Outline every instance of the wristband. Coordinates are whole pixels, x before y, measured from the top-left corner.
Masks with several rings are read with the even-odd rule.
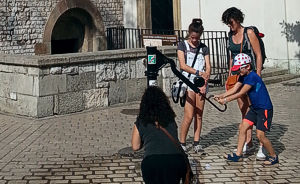
[[[199,76],[199,70],[196,70],[196,71],[195,75],[198,76]]]

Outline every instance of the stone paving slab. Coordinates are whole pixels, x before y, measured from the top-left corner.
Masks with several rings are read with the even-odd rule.
[[[103,109],[67,115],[41,119],[34,119],[0,114],[0,184],[31,183],[41,184],[76,183],[108,183],[139,184],[143,183],[140,169],[141,153],[134,153],[129,151],[132,125],[136,118],[139,103],[133,103]],[[254,153],[245,157],[242,162],[236,163],[226,162],[223,158],[223,153],[227,153],[236,147],[237,137],[237,129],[241,119],[239,111],[235,102],[230,103],[226,112],[222,113],[214,109],[210,104],[206,102],[203,129],[200,140],[205,149],[205,153],[197,154],[190,151],[191,156],[196,160],[195,169],[199,183],[300,183],[300,135],[299,131],[300,125],[300,116],[299,112],[300,106],[300,79],[294,79],[289,81],[268,85],[274,107],[273,127],[268,135],[276,150],[280,155],[280,163],[270,167],[262,166],[262,161],[256,161]],[[172,104],[177,115],[176,119],[179,126],[184,110],[177,104]],[[190,129],[188,141],[190,147],[192,140],[192,129]],[[256,137],[254,144],[258,144]]]

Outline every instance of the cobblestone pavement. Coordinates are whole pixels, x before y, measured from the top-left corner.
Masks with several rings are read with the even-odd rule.
[[[124,106],[120,106],[86,112],[40,119],[33,119],[0,114],[0,184],[21,183],[19,184],[44,183],[50,184],[63,183],[142,183],[141,170],[140,172],[141,153],[133,153],[129,151],[132,124],[135,120],[138,107],[138,102]],[[191,156],[197,161],[196,168],[198,182],[203,183],[300,183],[300,132],[300,112],[300,78],[276,84],[267,85],[270,92],[274,107],[273,127],[268,136],[273,144],[280,159],[280,163],[274,166],[262,166],[262,161],[255,160],[255,152],[245,157],[242,162],[236,163],[226,162],[223,158],[223,153],[232,150],[236,147],[238,122],[240,122],[240,114],[235,102],[230,103],[225,113],[218,112],[208,103],[206,104],[201,142],[205,149],[205,153],[197,154],[190,151]],[[179,125],[183,114],[182,110],[177,103],[174,108],[177,114],[177,121]],[[192,141],[192,129],[190,129],[188,143]],[[258,144],[255,137],[255,144]]]

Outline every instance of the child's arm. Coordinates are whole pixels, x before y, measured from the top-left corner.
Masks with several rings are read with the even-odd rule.
[[[225,93],[217,95],[214,95],[214,98],[217,100],[221,98],[224,98],[234,94],[242,87],[242,83],[241,82],[237,82],[234,86],[234,87],[225,92]]]
[[[250,90],[252,86],[247,84],[243,85],[243,86],[239,92],[231,95],[226,96],[223,98],[219,98],[217,101],[221,104],[226,104],[226,103],[234,100],[241,97],[241,96],[245,94]]]

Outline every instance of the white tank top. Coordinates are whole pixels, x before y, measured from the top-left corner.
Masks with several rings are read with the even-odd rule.
[[[200,71],[201,72],[205,72],[204,69],[205,64],[205,60],[203,54],[202,48],[200,48],[199,53],[196,60],[193,68]],[[186,64],[191,67],[196,53],[192,53],[190,50],[190,47],[186,39],[184,42],[186,46],[187,50],[186,59]],[[192,83],[195,76],[195,74],[191,74],[189,78],[189,79]],[[189,73],[185,71],[183,71],[182,74],[186,77],[188,78]]]

